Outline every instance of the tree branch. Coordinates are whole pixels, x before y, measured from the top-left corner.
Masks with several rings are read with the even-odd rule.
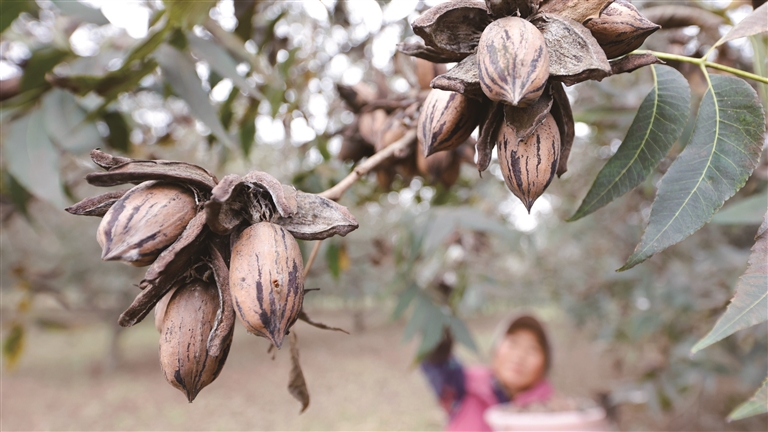
[[[352,172],[337,184],[329,189],[319,194],[321,196],[336,201],[358,180],[382,163],[391,157],[396,156],[402,157],[401,155],[416,138],[416,133],[415,129],[410,129],[402,138],[376,153],[365,161],[354,168]]]

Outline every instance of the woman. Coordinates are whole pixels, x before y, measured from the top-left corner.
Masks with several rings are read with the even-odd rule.
[[[465,368],[451,355],[452,341],[449,336],[422,362],[421,366],[443,407],[450,416],[446,431],[492,431],[483,418],[485,410],[495,404],[510,402],[515,405],[520,406],[549,401],[554,391],[546,379],[551,363],[550,347],[543,327],[537,319],[529,315],[522,315],[504,322],[500,327],[494,342],[490,367],[477,367]]]

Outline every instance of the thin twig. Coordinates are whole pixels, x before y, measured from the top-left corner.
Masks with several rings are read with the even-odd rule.
[[[305,265],[304,270],[303,277],[305,280],[314,262],[319,251],[320,247],[322,243],[322,240],[317,240],[315,244]]]
[[[365,161],[354,168],[351,173],[337,184],[329,189],[319,194],[321,196],[336,201],[357,181],[369,172],[388,159],[406,150],[416,137],[416,131],[412,128],[400,139],[387,147],[376,153]]]

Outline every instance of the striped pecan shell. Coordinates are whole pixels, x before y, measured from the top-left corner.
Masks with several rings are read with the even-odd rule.
[[[232,251],[230,270],[230,289],[236,314],[249,332],[266,338],[279,348],[290,327],[297,319],[302,307],[304,293],[303,264],[300,248],[293,236],[281,226],[267,222],[260,222],[248,227],[237,236]]]
[[[128,263],[137,266],[145,266],[151,264],[159,254],[174,242],[181,234],[197,212],[196,200],[192,191],[185,187],[173,183],[149,181],[134,187],[113,204],[104,216],[97,230],[97,239],[102,249],[102,259],[108,261],[114,260]]]
[[[477,56],[479,79],[482,90],[490,100],[516,106],[526,107],[536,101],[543,92],[549,76],[549,55],[544,38],[539,30],[531,23],[521,18],[509,16],[495,21],[484,30],[478,46]]]
[[[438,152],[454,149],[466,141],[478,124],[481,110],[480,102],[457,93],[433,89],[429,93],[422,107],[417,125],[417,136],[422,152],[428,156]]]

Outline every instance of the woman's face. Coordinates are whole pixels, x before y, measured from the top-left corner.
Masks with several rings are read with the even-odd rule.
[[[526,329],[520,329],[506,335],[499,345],[493,358],[492,367],[495,376],[509,393],[513,395],[535,384],[543,375],[545,367],[545,354],[534,333]]]

